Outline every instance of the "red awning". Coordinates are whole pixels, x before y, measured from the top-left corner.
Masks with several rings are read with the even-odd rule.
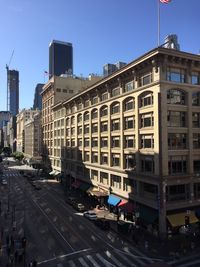
[[[121,201],[118,205],[118,207],[120,207],[125,205],[129,202],[126,200],[121,200]]]
[[[122,209],[127,211],[128,212],[132,212],[134,209],[134,204],[130,202],[129,202],[126,200],[122,200],[118,205],[118,207]]]
[[[72,182],[72,187],[77,188],[81,185],[81,182],[78,180],[76,180],[73,184]]]

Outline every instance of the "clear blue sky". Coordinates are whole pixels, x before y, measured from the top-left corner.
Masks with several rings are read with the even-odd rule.
[[[48,70],[48,47],[51,40],[54,39],[73,43],[74,56],[74,74],[79,75],[88,76],[89,73],[95,73],[102,74],[102,68],[104,64],[120,61],[129,62],[146,52],[157,46],[157,0],[55,0],[0,0],[0,11],[1,9],[0,21],[0,110],[6,110],[6,71],[5,67],[9,60],[14,48],[14,54],[10,65],[10,69],[17,69],[20,73],[20,109],[32,107],[33,103],[34,89],[37,83],[44,83],[44,70]],[[171,4],[161,4],[160,8],[161,43],[167,34],[174,33],[178,35],[178,39],[182,50],[193,53],[199,53],[200,47],[200,0],[172,0]]]

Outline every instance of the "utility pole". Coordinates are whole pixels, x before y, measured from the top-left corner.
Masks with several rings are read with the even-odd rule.
[[[8,112],[10,108],[9,105],[10,93],[9,91],[10,87],[9,89],[10,85],[10,78],[9,67],[14,54],[14,50],[13,50],[8,64],[6,64],[7,76],[7,110]]]

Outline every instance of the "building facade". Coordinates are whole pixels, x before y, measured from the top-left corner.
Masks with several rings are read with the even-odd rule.
[[[109,75],[110,75],[116,71],[120,69],[126,65],[126,63],[122,62],[118,62],[114,64],[109,63],[104,65],[103,68],[103,76],[105,77]]]
[[[29,110],[24,109],[18,113],[16,117],[17,136],[17,138],[16,151],[25,153],[25,130],[24,132],[25,123],[37,113],[38,113],[38,110],[28,109]]]
[[[140,220],[154,225],[157,221],[159,233],[166,234],[168,227],[174,227],[173,218],[178,226],[180,216],[183,222],[185,217],[188,213],[192,223],[196,221],[195,213],[200,207],[200,75],[200,56],[166,48],[156,48],[127,65],[122,69],[103,79],[94,85],[67,100],[53,106],[52,137],[52,158],[53,168],[64,172],[70,181],[79,180],[83,182],[88,182],[99,188],[103,188],[118,197],[134,203],[134,208]]]
[[[49,48],[49,73],[50,77],[54,76],[52,75],[59,76],[62,74],[67,74],[72,75],[73,73],[73,48],[71,43],[54,40],[50,43]]]
[[[28,162],[33,164],[33,163],[38,161],[41,160],[42,148],[42,133],[41,116],[41,112],[38,111],[38,113],[34,114],[31,118],[26,121],[24,125],[24,133],[25,138],[24,142],[25,144],[24,153],[26,158]]]
[[[51,161],[51,165],[53,165],[53,119],[54,121],[52,108],[56,103],[60,102],[64,99],[68,99],[72,96],[80,92],[85,89],[92,84],[93,84],[102,78],[98,76],[91,76],[87,79],[75,77],[61,77],[53,76],[45,85],[41,94],[42,96],[42,121],[43,143],[43,154],[48,156],[47,162]]]
[[[6,125],[8,124],[6,123],[10,120],[11,114],[9,111],[0,111],[0,128],[1,128]]]
[[[34,110],[37,109],[42,110],[42,99],[41,95],[42,89],[44,85],[45,84],[40,84],[40,83],[36,85],[34,96],[33,108]]]
[[[15,116],[18,114],[19,108],[19,72],[15,70],[8,70],[8,80],[9,82],[8,87],[9,92],[8,93],[9,98],[8,100],[9,106],[9,110],[12,115]]]

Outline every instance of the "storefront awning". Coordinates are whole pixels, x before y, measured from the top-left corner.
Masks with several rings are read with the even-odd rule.
[[[88,194],[92,196],[101,197],[105,197],[109,194],[107,192],[101,191],[96,187],[91,186],[87,191]]]
[[[192,225],[192,223],[196,223],[200,221],[198,219],[195,215],[193,211],[190,211],[190,214],[186,214],[186,212],[179,213],[168,215],[167,214],[167,218],[173,228],[174,227],[185,225],[185,216],[188,216],[189,217],[189,221]]]
[[[148,223],[152,224],[152,223],[156,222],[155,221],[158,217],[158,211],[153,209],[149,207],[144,206],[140,206],[139,209],[139,218],[140,218]]]
[[[74,183],[73,182],[71,186],[75,188],[79,188],[81,184],[82,183],[78,180],[77,179]]]
[[[90,186],[90,185],[86,183],[82,183],[79,187],[79,189],[80,189],[85,192],[86,190],[87,192],[87,190]]]
[[[122,200],[118,197],[114,195],[109,195],[108,202],[108,204],[115,206]]]
[[[121,200],[121,201],[118,205],[119,208],[128,212],[132,212],[134,209],[134,204],[126,200]]]

